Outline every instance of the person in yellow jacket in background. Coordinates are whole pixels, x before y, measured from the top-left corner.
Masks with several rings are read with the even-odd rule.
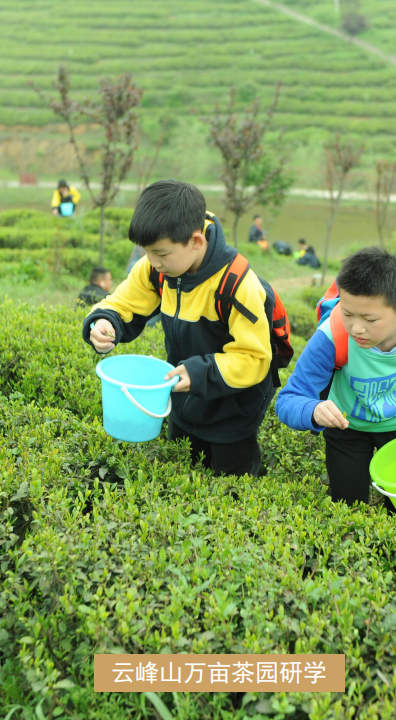
[[[76,206],[80,200],[81,196],[78,190],[73,185],[69,185],[65,180],[59,180],[58,187],[54,192],[51,204],[53,215],[68,216],[73,215]]]
[[[193,462],[197,460],[201,452],[205,454],[204,465],[219,474],[243,476],[246,472],[257,477],[261,464],[261,452],[257,439],[257,432],[275,392],[270,371],[272,356],[269,325],[264,306],[267,294],[252,269],[248,269],[237,289],[227,325],[221,322],[216,311],[215,294],[228,266],[238,251],[227,244],[219,221],[213,214],[207,213],[205,199],[197,188],[187,183],[169,180],[152,184],[143,191],[133,215],[129,231],[130,240],[145,249],[145,255],[133,267],[127,279],[119,285],[113,293],[92,307],[83,324],[83,339],[99,353],[108,353],[119,343],[131,342],[141,333],[146,323],[160,308],[168,360],[175,368],[164,379],[179,375],[180,380],[174,387],[171,413],[169,417],[168,436],[170,440],[190,438]],[[240,310],[243,306],[249,310],[250,320]],[[157,289],[162,276],[162,293]]]

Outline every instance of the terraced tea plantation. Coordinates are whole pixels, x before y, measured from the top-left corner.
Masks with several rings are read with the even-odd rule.
[[[138,84],[145,89],[141,113],[143,144],[150,145],[158,137],[164,117],[169,120],[157,174],[178,174],[196,182],[217,178],[218,162],[217,154],[206,146],[207,128],[199,118],[211,113],[216,102],[224,100],[231,83],[238,87],[240,107],[257,96],[266,104],[272,99],[275,82],[281,80],[282,89],[273,128],[285,127],[294,166],[305,170],[307,183],[319,170],[321,145],[331,132],[345,132],[366,140],[366,151],[363,160],[367,174],[371,173],[376,159],[391,156],[395,148],[396,67],[358,48],[287,16],[254,0],[230,0],[213,3],[205,0],[192,0],[187,4],[181,0],[136,2],[96,0],[94,9],[75,0],[69,0],[67,7],[52,0],[39,0],[33,4],[20,0],[12,5],[0,0],[0,90],[2,96],[0,150],[4,174],[28,169],[52,176],[56,143],[67,143],[54,116],[28,84],[31,79],[46,89],[50,87],[60,63],[66,63],[70,71],[74,96],[80,100],[94,93],[100,77],[132,70]],[[393,51],[391,35],[394,30],[395,10],[390,0],[364,0],[362,8],[371,26],[362,36],[390,55]],[[286,5],[325,23],[340,24],[331,1],[287,0]],[[94,163],[101,138],[92,129],[81,138]],[[16,125],[25,144],[17,149],[9,131]],[[57,159],[56,166],[73,169],[73,165]]]

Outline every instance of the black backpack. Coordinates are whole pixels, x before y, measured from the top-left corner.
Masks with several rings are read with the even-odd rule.
[[[279,241],[274,242],[272,247],[279,253],[277,254],[288,255],[286,256],[292,255],[293,251],[292,248],[287,242],[277,240]]]

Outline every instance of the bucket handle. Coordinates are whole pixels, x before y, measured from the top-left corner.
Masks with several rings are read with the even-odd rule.
[[[379,486],[374,482],[372,482],[372,486],[379,492],[384,495],[388,497],[396,498],[396,494],[391,493],[386,491],[380,486]]]
[[[130,394],[125,386],[121,386],[121,390],[130,401],[141,411],[150,417],[157,419],[162,419],[169,415],[171,411],[172,405],[171,396],[169,396],[168,402],[164,414],[156,414],[146,409]]]

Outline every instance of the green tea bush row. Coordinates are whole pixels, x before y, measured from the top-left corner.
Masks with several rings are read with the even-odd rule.
[[[337,116],[361,118],[368,115],[370,118],[378,118],[394,117],[396,113],[396,102],[387,102],[371,103],[369,106],[367,102],[361,101],[340,100],[331,104],[333,114]],[[281,96],[276,110],[281,113],[288,113],[304,115],[308,113],[314,116],[326,116],[330,114],[330,105],[320,100],[315,101],[303,98],[299,99],[292,99],[286,96]]]
[[[9,249],[34,249],[49,248],[54,246],[54,244],[70,248],[82,248],[94,250],[98,249],[99,243],[99,238],[97,233],[88,233],[76,226],[69,229],[63,227],[59,225],[51,229],[35,229],[16,227],[0,227],[0,248]],[[126,244],[124,246],[126,253],[132,249],[132,245],[126,236],[121,240],[115,236],[108,235],[105,240],[106,246],[113,248],[121,242]]]
[[[371,106],[371,101],[377,101],[380,106],[383,103],[393,102],[395,97],[395,90],[391,87],[373,87],[369,86],[361,87],[362,86],[348,88],[343,86],[335,87],[325,87],[318,85],[309,87],[304,85],[295,85],[289,86],[286,84],[282,88],[282,96],[302,98],[309,100],[317,101],[321,100],[324,104],[337,102],[346,100],[350,101],[354,100],[367,103],[366,108]]]
[[[43,306],[34,308],[28,304],[15,303],[9,298],[1,306],[2,339],[0,341],[0,392],[9,397],[13,392],[21,393],[27,402],[35,400],[39,406],[47,405],[68,409],[79,417],[99,415],[101,411],[98,402],[98,390],[100,382],[95,373],[95,367],[100,358],[82,339],[82,322],[89,309],[67,310],[59,305],[48,309]],[[152,354],[165,359],[162,338],[162,329],[148,329],[132,344],[120,344],[114,352],[118,354],[134,353],[141,354]]]
[[[65,271],[83,278],[88,279],[91,269],[98,262],[99,244],[99,211],[92,211],[70,219],[60,219],[39,211],[31,210],[10,210],[0,214],[0,261],[4,266],[3,271],[19,276],[35,277],[52,269],[58,272]],[[125,208],[108,208],[105,212],[105,238],[106,264],[113,273],[124,275],[132,247],[128,237],[128,230],[133,210]]]
[[[282,92],[281,97],[295,96],[316,100],[321,100],[326,103],[342,100],[365,100],[370,104],[366,107],[371,107],[371,101],[377,100],[379,103],[394,100],[395,94],[392,86],[370,84],[368,81],[350,86],[339,84],[343,81],[342,77],[338,78],[330,77],[333,83],[330,87],[323,77],[320,83],[313,84],[310,77],[307,83],[301,82],[305,76],[305,72],[300,72],[295,81],[293,73],[293,84],[289,83],[289,72],[282,79]],[[216,70],[212,69],[210,75],[203,72],[197,74],[195,70],[182,72],[185,85],[191,88],[200,87],[207,88],[208,93],[215,86],[224,86],[229,87],[229,73],[223,69]],[[176,66],[167,78],[166,73],[145,73],[144,80],[144,86],[147,91],[152,89],[163,90],[164,86],[169,86],[179,74]],[[256,82],[261,90],[265,89],[269,92],[273,91],[274,81],[258,68],[249,70],[249,80]],[[84,74],[73,73],[73,87],[77,90],[96,89],[97,81],[94,77]],[[20,86],[18,98],[32,98],[32,92],[28,89],[24,89],[28,80],[28,76],[19,75]],[[10,93],[15,87],[15,77],[2,74],[0,78],[0,88],[10,88]],[[242,84],[246,79],[246,73],[236,68],[232,74],[236,84]],[[40,75],[40,84],[45,87],[50,87],[53,80],[53,72],[46,75]]]
[[[0,399],[1,414],[0,437],[0,541],[2,545],[0,608],[0,683],[4,712],[15,703],[33,709],[40,703],[45,718],[50,709],[85,720],[105,720],[111,707],[113,720],[121,720],[132,706],[137,717],[137,697],[123,693],[115,704],[114,697],[93,692],[93,654],[106,652],[285,653],[346,653],[346,693],[290,695],[269,692],[246,697],[244,714],[234,714],[230,695],[222,695],[222,717],[293,717],[312,720],[353,717],[359,707],[359,720],[392,720],[396,698],[395,647],[396,612],[394,522],[381,508],[333,506],[321,478],[324,471],[323,441],[308,434],[295,433],[281,426],[271,410],[259,434],[269,474],[257,480],[214,477],[201,466],[191,467],[187,443],[166,443],[165,434],[147,444],[131,445],[107,437],[99,420],[82,421],[66,410],[26,402],[16,396]],[[218,718],[219,696],[191,697],[190,715],[179,715],[174,694],[161,695],[175,718]]]
[[[34,250],[8,249],[0,248],[0,264],[7,263],[18,263],[30,261],[41,267],[43,272],[51,269],[59,263],[59,273],[63,269],[69,273],[78,277],[84,278],[88,278],[92,269],[98,263],[98,251],[79,248],[64,248],[52,251],[47,249]],[[125,264],[129,258],[125,257]],[[119,269],[118,262],[115,269]]]
[[[98,249],[76,248],[69,248],[64,246],[54,245],[53,247],[42,249],[8,249],[0,248],[0,265],[5,273],[7,264],[20,265],[32,264],[40,268],[39,274],[44,275],[51,271],[60,276],[63,272],[88,280],[93,267],[98,264]],[[126,275],[126,268],[130,255],[131,247],[129,241],[121,241],[108,247],[106,255],[106,266],[113,275]]]
[[[79,247],[83,246],[87,248],[94,249],[98,248],[98,236],[91,234],[83,234],[72,230],[70,234],[58,225],[58,227],[51,229],[31,229],[27,228],[23,229],[18,227],[0,227],[0,248],[17,249],[33,249],[50,248],[56,243],[69,247]]]
[[[389,120],[378,118],[354,118],[337,116],[317,115],[300,115],[285,113],[276,113],[273,118],[272,125],[274,128],[287,126],[292,129],[293,128],[312,126],[322,127],[334,132],[348,132],[360,134],[363,128],[367,134],[382,133],[393,136],[394,132],[394,128],[393,123]]]
[[[388,94],[389,100],[384,97],[382,91],[378,90],[372,94],[358,88],[354,89],[356,99],[352,100],[346,88],[332,88],[332,94],[328,95],[327,88],[316,88],[315,97],[311,97],[314,93],[299,86],[295,89],[284,86],[277,107],[278,112],[285,112],[304,115],[311,114],[323,116],[334,114],[338,116],[377,117],[394,117],[396,106],[394,101],[395,93],[391,89]],[[189,71],[197,78],[192,85],[186,86],[182,85],[178,88],[174,86],[169,90],[164,89],[167,85],[162,77],[156,76],[148,79],[145,83],[146,92],[142,100],[143,107],[163,106],[174,107],[174,97],[176,92],[180,97],[182,106],[200,102],[210,101],[214,105],[219,98],[219,93],[225,92],[222,87],[229,89],[229,77],[225,73],[222,84],[207,85],[208,79],[203,77],[198,79],[195,72]],[[42,107],[41,102],[32,92],[24,91],[7,90],[2,93],[4,104],[8,106],[31,107]],[[273,92],[273,83],[263,86],[259,78],[254,84],[255,91],[253,95],[268,100]],[[75,100],[79,100],[86,96],[86,89],[74,93]],[[241,98],[242,102],[248,101],[244,94]],[[242,92],[246,86],[246,82],[241,88]]]

